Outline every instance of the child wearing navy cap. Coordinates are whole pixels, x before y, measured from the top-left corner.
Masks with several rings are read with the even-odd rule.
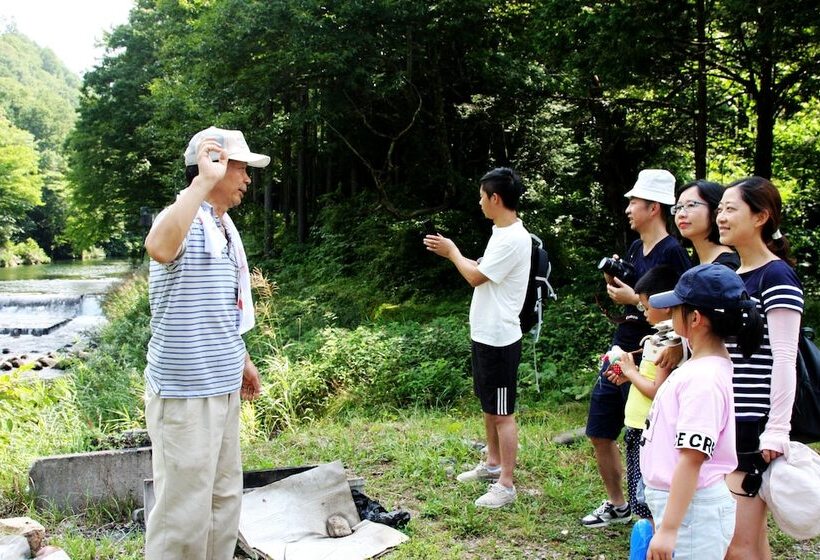
[[[714,264],[704,264],[691,269],[682,275],[674,290],[651,296],[649,302],[654,308],[671,308],[674,331],[687,339],[692,351],[690,359],[672,373],[658,391],[649,413],[642,441],[640,464],[646,487],[646,499],[656,524],[656,532],[650,544],[648,559],[653,560],[680,560],[692,558],[722,560],[732,538],[735,522],[735,503],[724,481],[726,475],[737,467],[731,360],[723,342],[728,338],[736,339],[738,346],[746,356],[754,353],[762,341],[762,321],[739,276],[727,267]]]

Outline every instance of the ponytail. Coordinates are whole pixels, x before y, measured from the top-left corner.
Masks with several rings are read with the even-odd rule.
[[[706,308],[700,308],[685,306],[689,310],[696,310],[709,319],[712,332],[724,341],[733,340],[744,357],[748,359],[751,355],[758,351],[762,343],[764,330],[763,320],[754,303],[744,294],[745,298],[740,303],[740,307],[718,310]]]
[[[781,234],[776,238],[771,237],[767,238],[764,234],[764,240],[768,249],[777,256],[794,268],[797,263],[790,253],[790,244],[786,237]]]

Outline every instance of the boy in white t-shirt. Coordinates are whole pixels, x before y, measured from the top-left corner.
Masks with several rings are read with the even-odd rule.
[[[725,483],[725,478],[737,465],[732,377],[733,367],[724,343],[727,338],[735,338],[744,355],[751,355],[759,348],[762,338],[762,321],[739,276],[727,267],[717,264],[703,264],[684,273],[673,291],[651,296],[649,302],[655,308],[671,308],[674,331],[687,339],[692,352],[690,359],[671,373],[656,395],[650,411],[643,437],[640,464],[646,487],[646,500],[654,517],[657,529],[651,541],[647,558],[655,560],[677,559],[722,560],[733,535],[735,520],[735,502]]]
[[[531,237],[517,216],[517,205],[524,188],[516,174],[510,168],[497,168],[484,175],[480,181],[480,205],[484,215],[494,222],[492,235],[481,259],[474,261],[463,256],[453,241],[439,234],[426,236],[423,241],[427,249],[453,262],[459,272],[474,289],[470,312],[470,329],[472,344],[472,366],[475,392],[481,403],[487,442],[487,461],[456,477],[461,482],[483,481],[492,482],[487,493],[475,500],[477,507],[498,508],[513,502],[516,497],[513,476],[518,444],[517,427],[514,416],[522,334],[519,317],[524,301],[529,277],[532,247]]]

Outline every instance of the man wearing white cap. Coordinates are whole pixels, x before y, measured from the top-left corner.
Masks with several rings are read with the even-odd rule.
[[[634,187],[625,194],[629,201],[626,211],[630,226],[640,237],[631,244],[624,260],[634,268],[633,284],[650,269],[661,264],[669,265],[680,275],[691,266],[688,255],[676,239],[668,235],[667,222],[669,207],[675,203],[675,178],[666,170],[648,169],[640,172]],[[630,384],[615,385],[602,375],[596,382],[592,393],[586,428],[586,433],[594,447],[597,464],[608,498],[595,510],[580,520],[583,525],[589,527],[603,527],[613,523],[628,523],[631,519],[632,511],[624,496],[622,485],[623,469],[620,452],[616,442],[624,425],[624,411]],[[625,351],[638,350],[643,337],[653,332],[638,307],[639,299],[632,287],[620,278],[605,274],[608,295],[615,303],[626,306],[624,321],[618,324],[611,344]],[[627,441],[628,446],[639,443]]]
[[[254,325],[248,266],[241,239],[226,211],[240,204],[251,181],[246,167],[267,167],[271,158],[251,152],[241,132],[210,127],[193,136],[184,155],[188,185],[172,204],[158,215],[144,243],[150,257],[149,300],[152,315],[145,373],[146,422],[151,439],[155,504],[147,518],[145,557],[150,560],[191,559],[232,560],[237,538],[242,491],[242,468],[239,444],[239,400],[258,397],[260,386],[258,372],[247,353],[241,335]]]

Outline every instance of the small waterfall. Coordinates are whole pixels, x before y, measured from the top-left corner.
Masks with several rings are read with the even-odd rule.
[[[7,334],[13,336],[17,336],[26,334],[36,336],[48,334],[64,325],[75,318],[83,316],[102,316],[100,296],[96,295],[66,296],[39,295],[17,295],[0,297],[0,334]]]
[[[69,352],[85,343],[106,321],[101,305],[104,294],[134,268],[135,263],[123,260],[102,260],[98,261],[74,261],[56,262],[46,265],[29,265],[0,269],[0,376],[7,370],[12,360],[26,364],[51,353]]]
[[[40,336],[47,334],[64,325],[77,315],[80,307],[82,296],[74,296],[70,297],[62,296],[34,295],[25,296],[21,295],[0,298],[0,334],[8,334],[15,337],[22,335]]]

